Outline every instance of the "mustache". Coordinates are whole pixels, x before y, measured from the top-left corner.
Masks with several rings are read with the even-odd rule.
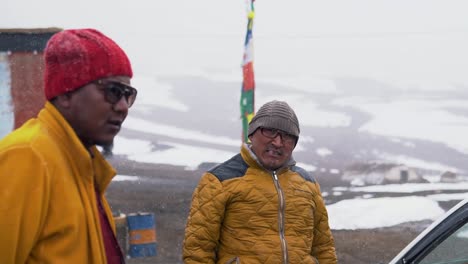
[[[275,154],[279,155],[283,155],[284,153],[284,151],[280,148],[276,147],[272,145],[269,145],[266,147],[266,151],[270,151],[275,152]]]

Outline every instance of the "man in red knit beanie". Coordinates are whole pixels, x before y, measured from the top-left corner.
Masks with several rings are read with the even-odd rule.
[[[0,142],[0,174],[3,180],[0,189],[2,199],[1,208],[0,229],[2,236],[0,240],[0,263],[124,263],[124,258],[115,236],[115,227],[110,208],[104,196],[104,191],[116,173],[95,146],[104,146],[112,143],[136,98],[137,90],[129,85],[133,74],[130,62],[124,51],[111,39],[95,29],[77,29],[57,32],[48,42],[44,53],[45,67],[44,84],[47,101],[37,117],[29,120],[22,126],[5,137]]]

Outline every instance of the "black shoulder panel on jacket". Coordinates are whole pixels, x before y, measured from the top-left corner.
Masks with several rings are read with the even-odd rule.
[[[208,171],[210,173],[214,175],[222,182],[222,181],[238,177],[240,177],[244,176],[248,168],[248,166],[246,162],[242,159],[241,154],[238,154],[221,164]]]
[[[302,176],[305,180],[315,183],[316,181],[314,177],[309,174],[306,170],[300,167],[296,166],[292,166],[291,169],[293,171],[297,173]]]

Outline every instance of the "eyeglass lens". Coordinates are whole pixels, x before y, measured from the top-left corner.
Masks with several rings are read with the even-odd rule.
[[[133,104],[136,98],[136,93],[137,95],[136,89],[124,85],[119,83],[111,82],[105,85],[105,92],[106,98],[110,103],[114,104],[121,100],[122,97],[124,96],[129,107]]]
[[[261,128],[261,131],[264,136],[274,139],[275,138],[279,135],[282,140],[286,142],[293,142],[295,141],[295,137],[294,136],[278,130],[277,129]]]

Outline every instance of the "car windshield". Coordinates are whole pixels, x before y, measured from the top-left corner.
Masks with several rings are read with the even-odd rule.
[[[422,261],[418,263],[425,264],[464,264],[468,263],[468,223],[465,223],[463,226],[451,235],[440,244],[421,260]]]

